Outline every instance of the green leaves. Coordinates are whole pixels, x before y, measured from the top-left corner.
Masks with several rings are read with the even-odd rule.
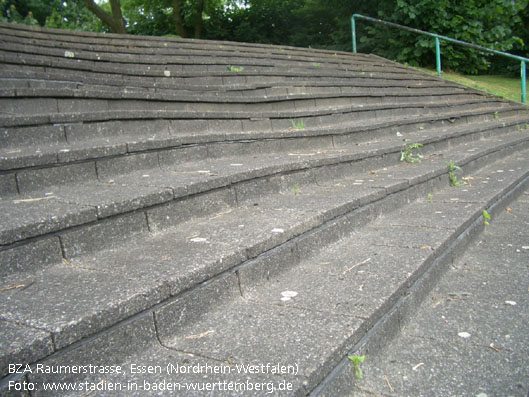
[[[485,228],[490,225],[488,221],[491,220],[491,216],[489,214],[486,210],[483,210],[482,213],[483,219],[484,217],[484,223],[483,221]]]
[[[528,0],[477,0],[464,2],[432,0],[388,0],[386,8],[382,6],[378,18],[426,31],[432,32],[501,51],[510,51],[514,49],[523,49],[523,42],[529,38],[523,20],[528,17]],[[432,40],[415,34],[377,25],[368,47],[361,48],[361,52],[370,52],[413,65],[434,66],[435,50]],[[471,74],[491,68],[490,57],[471,49],[441,41],[443,68]],[[394,39],[395,43],[391,46],[387,45],[389,39]],[[411,53],[408,48],[415,48]]]
[[[366,358],[365,354],[364,356],[348,356],[348,360],[349,359],[353,362],[355,377],[359,379],[363,379],[363,372],[360,367],[360,364],[364,362]]]
[[[413,143],[413,144],[406,146],[401,152],[400,162],[405,161],[408,163],[420,163],[424,156],[423,155],[419,153],[417,149],[422,147],[424,146],[420,143]]]
[[[465,182],[458,179],[457,173],[462,172],[461,168],[451,161],[448,162],[449,169],[448,176],[449,176],[450,186],[455,187],[459,187],[465,184]]]

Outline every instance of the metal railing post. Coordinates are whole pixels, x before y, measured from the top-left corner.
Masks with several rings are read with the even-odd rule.
[[[353,15],[351,19],[352,37],[353,53],[357,53],[356,38],[356,31],[354,15]]]
[[[439,76],[441,76],[442,72],[441,67],[441,57],[440,42],[439,37],[436,36],[435,38],[436,52],[436,67],[438,75]]]
[[[522,103],[526,104],[526,62],[522,60],[521,63],[521,99]]]

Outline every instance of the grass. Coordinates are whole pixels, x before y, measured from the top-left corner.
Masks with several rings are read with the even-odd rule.
[[[473,88],[488,92],[488,93],[508,99],[519,102],[521,101],[521,91],[520,87],[521,83],[519,78],[497,75],[463,75],[447,71],[442,74],[442,78]],[[431,74],[438,74],[435,70],[424,68],[416,68],[418,69]]]

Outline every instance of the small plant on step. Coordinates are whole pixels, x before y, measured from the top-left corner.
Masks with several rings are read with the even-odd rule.
[[[227,67],[230,72],[242,72],[244,69],[244,67],[239,67],[229,66]]]
[[[294,186],[294,195],[296,196],[300,194],[300,190],[299,183],[296,183]]]
[[[428,194],[427,198],[428,196],[428,201],[431,202],[433,201],[433,195],[430,193],[428,193]]]
[[[448,175],[449,177],[450,185],[454,187],[459,187],[465,184],[466,184],[466,182],[459,180],[457,176],[457,173],[462,171],[460,167],[456,165],[453,161],[449,161],[448,163],[449,169]]]
[[[483,222],[485,229],[488,225],[489,227],[489,222],[487,221],[491,220],[491,217],[489,213],[485,210],[483,210],[482,213],[484,220],[484,222]]]
[[[301,120],[297,122],[293,120],[291,120],[292,128],[295,130],[303,130],[305,127],[304,121],[302,120]]]
[[[363,373],[360,367],[360,364],[364,362],[366,358],[365,354],[364,356],[348,356],[348,357],[353,363],[354,369],[354,373],[356,378],[361,379],[363,378]]]
[[[497,120],[499,119],[498,112],[499,111],[495,111],[494,114],[494,119]]]
[[[416,163],[421,162],[421,160],[424,156],[419,153],[417,149],[418,149],[424,146],[420,143],[414,143],[410,145],[408,145],[402,150],[401,155],[400,162],[405,161],[408,163]]]

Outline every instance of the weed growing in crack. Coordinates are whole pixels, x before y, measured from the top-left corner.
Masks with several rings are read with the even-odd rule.
[[[237,67],[231,66],[227,66],[228,70],[231,72],[242,72],[244,69],[244,67]]]
[[[348,356],[348,360],[349,358],[353,363],[354,369],[354,373],[356,378],[361,379],[363,378],[363,373],[360,367],[360,364],[364,362],[366,358],[365,354],[364,356]]]
[[[294,186],[294,195],[296,196],[300,194],[300,190],[299,183],[296,183]]]
[[[293,120],[290,120],[292,125],[292,128],[295,130],[303,130],[305,127],[304,121],[302,120],[301,120],[297,122]]]
[[[489,222],[487,221],[491,220],[491,217],[489,213],[485,210],[483,210],[482,213],[484,220],[484,222],[483,222],[485,229],[488,225],[489,227]]]
[[[466,182],[459,180],[457,176],[457,173],[462,171],[460,167],[456,165],[453,161],[449,161],[448,163],[449,169],[448,175],[449,177],[450,185],[454,187],[459,187],[465,184],[466,184]]]
[[[419,153],[417,149],[423,147],[423,144],[419,143],[413,143],[413,144],[406,146],[401,152],[400,162],[405,161],[408,163],[419,163],[424,156],[423,155]]]

